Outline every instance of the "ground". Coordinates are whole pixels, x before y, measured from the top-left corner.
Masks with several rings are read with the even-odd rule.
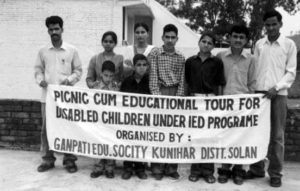
[[[231,181],[225,184],[216,183],[211,185],[206,183],[201,179],[196,183],[188,181],[189,169],[190,165],[186,164],[179,164],[179,173],[181,176],[179,180],[172,180],[169,178],[165,178],[161,181],[157,181],[152,178],[149,171],[146,172],[149,176],[147,180],[140,180],[134,176],[129,180],[121,180],[121,161],[117,162],[116,178],[112,179],[108,179],[103,176],[95,179],[90,178],[89,174],[90,174],[94,160],[86,157],[79,157],[77,164],[79,169],[77,173],[71,174],[66,172],[62,165],[62,155],[58,154],[57,155],[56,167],[49,171],[42,173],[37,172],[37,167],[41,161],[41,157],[39,152],[12,150],[0,149],[0,190],[3,191],[62,191],[91,191],[95,190],[100,191],[115,191],[141,190],[146,191],[150,190],[177,191],[182,190],[187,191],[191,190],[200,191],[270,191],[274,190],[279,191],[293,191],[300,190],[300,163],[290,162],[285,163],[283,180],[283,184],[281,188],[271,188],[268,183],[268,177],[255,180],[247,180],[243,185],[239,186],[235,185]]]

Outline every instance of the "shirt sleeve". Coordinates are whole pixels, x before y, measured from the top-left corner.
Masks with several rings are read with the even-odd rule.
[[[34,72],[35,79],[37,84],[40,84],[41,82],[41,81],[45,80],[45,64],[42,57],[42,53],[40,50],[39,53],[38,53],[34,68],[34,70],[35,74]]]
[[[287,59],[286,63],[285,74],[282,78],[276,85],[276,86],[279,90],[284,89],[290,88],[295,79],[296,75],[297,61],[297,49],[293,41],[290,45],[287,55]]]
[[[191,58],[190,58],[186,60],[185,67],[185,79],[188,85],[190,85],[191,81],[190,82],[191,67]]]
[[[90,61],[89,64],[87,73],[86,82],[88,87],[92,87],[94,81],[96,81],[96,56],[93,56]]]
[[[82,73],[82,66],[81,61],[78,54],[77,50],[74,50],[74,52],[73,59],[71,65],[72,63],[72,74],[67,78],[71,85],[73,85],[79,81],[81,77]]]
[[[216,76],[217,80],[216,79],[216,84],[219,86],[224,86],[226,85],[226,81],[224,71],[224,65],[222,59],[221,60],[221,55],[219,55],[220,57],[217,57],[218,66],[218,70],[219,76]]]
[[[180,72],[180,80],[178,88],[176,95],[179,96],[184,96],[184,92],[185,88],[184,86],[185,82],[185,59],[183,58],[181,62],[182,62],[182,68]]]
[[[256,57],[252,56],[251,57],[248,73],[248,81],[247,79],[248,84],[247,85],[250,92],[250,93],[254,93],[255,89],[256,82],[255,69],[255,58]]]
[[[161,93],[159,89],[158,74],[158,68],[157,57],[158,52],[154,49],[153,50],[149,55],[150,70],[150,74],[149,85],[150,90],[153,95],[161,95]]]

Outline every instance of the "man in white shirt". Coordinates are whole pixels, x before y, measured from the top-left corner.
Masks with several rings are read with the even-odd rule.
[[[264,93],[266,98],[271,99],[271,133],[268,154],[268,158],[270,162],[268,169],[268,173],[270,177],[270,186],[275,187],[280,187],[282,174],[281,173],[283,167],[284,155],[284,134],[287,110],[287,98],[288,92],[287,90],[292,84],[295,79],[296,73],[296,64],[297,66],[296,58],[297,50],[294,42],[280,34],[280,29],[282,25],[282,17],[280,13],[274,9],[265,13],[263,19],[265,27],[268,36],[259,40],[255,45],[256,71],[256,92],[260,93]],[[264,161],[259,162],[251,165],[246,177],[250,179],[265,176],[264,167]]]
[[[46,92],[48,84],[73,85],[80,80],[82,72],[82,68],[80,59],[77,50],[71,45],[66,43],[62,41],[63,25],[63,20],[58,16],[51,16],[46,19],[46,25],[48,29],[48,33],[51,39],[51,43],[40,49],[37,58],[36,63],[34,68],[35,72],[35,77],[36,81],[42,89],[42,96],[41,100],[42,104],[41,106],[42,116],[41,145],[41,149],[44,153],[43,159],[43,163],[37,168],[38,172],[43,172],[48,170],[54,168],[54,163],[56,159],[53,151],[49,150],[49,148],[46,130],[46,124],[45,101]],[[73,173],[77,171],[77,167],[75,163],[77,157],[71,154],[64,154],[63,162],[64,166],[68,172]]]

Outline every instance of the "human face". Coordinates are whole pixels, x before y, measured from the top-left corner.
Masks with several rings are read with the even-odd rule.
[[[282,22],[278,21],[277,17],[275,16],[273,17],[267,18],[264,23],[264,24],[268,37],[272,38],[276,38],[278,37],[280,33],[280,29],[282,26]]]
[[[50,36],[52,41],[56,42],[61,41],[61,37],[63,32],[63,28],[61,28],[59,24],[49,24],[48,29],[48,33]]]
[[[210,53],[211,51],[214,47],[213,40],[212,38],[208,36],[204,36],[199,42],[198,45],[201,53]]]
[[[141,77],[145,75],[148,69],[148,64],[146,60],[137,60],[136,64],[134,65],[135,71],[135,73]]]
[[[230,39],[229,37],[231,47],[237,49],[243,49],[244,47],[247,43],[247,39],[246,34],[242,33],[231,32],[233,33],[230,35]]]
[[[175,32],[171,31],[169,32],[165,32],[162,37],[163,43],[164,41],[164,46],[169,49],[174,48],[178,39],[178,38]]]
[[[112,81],[114,77],[114,73],[108,70],[104,70],[102,73],[102,77],[103,83],[107,85],[112,82]]]
[[[135,33],[135,37],[138,42],[141,43],[147,42],[148,36],[148,32],[141,26],[140,26],[136,28]]]
[[[103,47],[106,52],[112,52],[116,44],[115,43],[111,35],[108,35],[103,39],[102,44]]]

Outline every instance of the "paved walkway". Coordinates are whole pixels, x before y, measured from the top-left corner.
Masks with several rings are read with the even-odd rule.
[[[56,168],[44,173],[38,173],[36,169],[41,162],[40,153],[34,152],[0,149],[0,191],[17,191],[21,190],[30,191],[67,191],[71,190],[78,191],[91,191],[95,190],[100,191],[115,191],[127,191],[132,190],[136,191],[141,190],[146,191],[150,190],[177,191],[188,191],[192,190],[199,191],[270,191],[274,190],[279,191],[300,191],[300,163],[288,162],[285,165],[283,184],[281,188],[272,188],[269,186],[267,177],[262,179],[246,181],[243,185],[239,186],[235,185],[231,181],[226,184],[222,184],[216,183],[211,185],[206,183],[201,179],[195,183],[188,181],[189,169],[190,165],[184,164],[179,165],[179,172],[181,176],[179,180],[173,180],[166,178],[160,181],[156,181],[150,176],[148,171],[149,178],[146,180],[140,180],[134,176],[129,180],[122,180],[120,176],[121,172],[121,162],[117,163],[118,167],[116,171],[116,177],[113,179],[107,179],[102,176],[93,180],[89,176],[94,161],[95,160],[83,157],[79,157],[78,162],[79,172],[72,174],[67,173],[62,166],[62,155],[57,154]]]

